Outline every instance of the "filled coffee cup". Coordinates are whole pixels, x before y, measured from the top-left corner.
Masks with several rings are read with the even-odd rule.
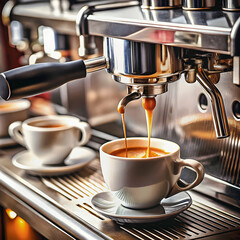
[[[3,138],[8,136],[8,128],[11,123],[15,121],[23,121],[28,118],[30,106],[31,105],[29,101],[24,99],[20,100],[18,100],[5,102],[1,101],[0,104],[0,138]]]
[[[18,121],[13,123],[9,126],[9,135],[19,143],[27,148],[33,155],[37,159],[43,164],[48,165],[54,165],[63,163],[63,162],[71,152],[73,148],[77,146],[81,146],[87,143],[90,138],[91,134],[91,129],[88,123],[84,122],[81,122],[78,118],[70,116],[42,116],[28,119],[23,122]]]
[[[125,151],[125,139],[120,139],[108,142],[102,145],[100,149],[100,157],[101,167],[104,179],[107,185],[112,192],[120,201],[122,205],[129,208],[140,209],[153,207],[158,205],[163,198],[167,198],[180,192],[191,189],[199,184],[203,180],[204,174],[204,169],[201,163],[191,159],[186,159],[184,160],[180,158],[180,148],[176,143],[162,139],[152,138],[151,141],[150,157],[146,157],[146,147],[148,143],[148,138],[128,138],[128,153],[126,158]],[[196,173],[196,177],[193,182],[185,185],[179,184],[181,172],[184,167],[191,167]]]

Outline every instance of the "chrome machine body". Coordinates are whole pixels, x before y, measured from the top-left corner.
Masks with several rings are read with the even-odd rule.
[[[77,1],[72,5],[68,5],[68,1],[32,2],[27,4],[14,5],[12,1],[8,2],[5,8],[5,19],[10,28],[13,21],[20,22],[24,29],[31,29],[28,43],[34,42],[37,28],[42,25],[53,28],[58,35],[66,35],[70,39],[80,39],[79,55],[84,59],[99,56],[103,56],[99,59],[85,60],[86,65],[89,66],[89,72],[106,68],[116,81],[128,86],[128,94],[137,93],[141,96],[157,96],[158,103],[153,122],[153,136],[174,140],[182,146],[182,158],[195,158],[204,164],[206,171],[205,180],[197,190],[204,193],[236,206],[240,207],[240,134],[240,18],[239,6],[228,1],[223,1],[222,5],[216,5],[216,1],[201,1],[201,7],[197,1],[162,1],[91,1],[87,2]],[[134,101],[129,107],[126,116],[127,127],[139,135],[146,135],[145,126],[145,119],[141,103]],[[100,77],[102,84],[98,84],[96,80],[92,81],[92,87],[83,93],[85,97],[91,92],[91,97],[97,99],[100,106],[104,106],[104,99],[98,99],[97,94],[101,89],[113,99],[119,94],[121,87],[112,81],[108,81],[108,88],[104,81],[105,73]],[[79,106],[78,98],[82,83],[74,84],[74,88],[69,84],[64,96],[70,111],[73,104]],[[83,102],[87,112],[94,108],[94,103],[86,97]],[[117,104],[113,101],[110,109],[116,108]],[[22,40],[14,44],[20,47]],[[186,172],[186,176],[191,177],[191,172]],[[61,5],[55,6],[53,2],[57,2]],[[84,80],[85,84],[89,84],[88,80]],[[230,136],[224,139],[216,139]],[[95,86],[105,86],[100,88]]]

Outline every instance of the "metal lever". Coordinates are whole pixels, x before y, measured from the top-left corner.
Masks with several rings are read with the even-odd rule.
[[[201,67],[197,69],[197,80],[201,85],[207,92],[211,100],[212,107],[212,111],[213,119],[216,135],[217,138],[224,138],[229,136],[230,134],[229,127],[227,119],[224,105],[223,100],[221,94],[214,84],[210,81],[208,77],[202,68]]]

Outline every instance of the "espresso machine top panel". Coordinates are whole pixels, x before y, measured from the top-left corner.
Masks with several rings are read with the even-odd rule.
[[[93,35],[114,37],[137,41],[149,42],[201,50],[211,51],[234,56],[239,55],[239,51],[236,46],[237,44],[240,20],[238,22],[239,12],[209,11],[186,11],[181,9],[159,10],[142,9],[139,5],[130,7],[105,11],[97,11],[88,16],[88,34]]]
[[[141,8],[139,1],[88,1],[86,2],[78,2],[72,5],[70,9],[61,9],[52,7],[48,2],[21,4],[14,6],[11,10],[11,20],[17,20],[29,27],[36,25],[45,25],[54,28],[58,33],[77,35],[90,35],[111,37],[144,42],[158,43],[168,45],[206,51],[215,52],[223,54],[229,54],[233,56],[240,56],[240,48],[237,47],[240,31],[240,19],[238,22],[238,17],[240,16],[240,12],[236,12],[222,11],[221,9],[190,11],[184,10],[180,8],[176,9],[153,10]]]

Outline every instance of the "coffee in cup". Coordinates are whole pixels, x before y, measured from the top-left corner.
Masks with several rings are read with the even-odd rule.
[[[23,100],[7,101],[9,102],[3,101],[0,102],[0,138],[9,136],[8,135],[8,128],[11,123],[15,121],[23,121],[28,118],[29,113],[30,103],[28,100],[22,99]]]
[[[134,154],[129,158],[129,150],[127,159],[124,155],[125,143],[125,139],[120,139],[108,142],[102,145],[100,149],[100,157],[101,167],[104,179],[107,185],[112,192],[121,202],[123,206],[130,208],[140,209],[153,207],[159,204],[162,199],[169,197],[177,193],[191,189],[199,184],[202,180],[204,176],[204,169],[201,163],[190,159],[182,160],[180,157],[180,148],[176,143],[162,139],[152,138],[151,141],[151,148],[157,151],[159,155],[145,158],[143,153],[139,154],[139,149],[146,151],[146,147],[148,144],[148,138],[139,138],[128,138],[128,149],[132,149]],[[184,167],[190,167],[195,171],[197,175],[195,180],[191,183],[185,186],[181,186],[177,183],[180,179],[181,172]]]
[[[147,157],[147,153],[148,149],[147,147],[128,147],[127,150],[127,155],[126,152],[126,148],[122,148],[115,150],[114,151],[110,153],[110,155],[119,156],[117,157],[135,158],[145,158]],[[164,151],[164,150],[157,148],[150,148],[149,153],[149,157],[155,157],[169,154],[169,153]]]
[[[91,134],[91,129],[88,123],[84,122],[80,122],[78,118],[70,116],[42,116],[28,119],[23,122],[18,121],[13,123],[9,126],[9,135],[19,143],[27,148],[33,155],[35,157],[45,165],[52,165],[61,164],[67,157],[70,153],[74,147],[83,145],[87,143],[90,138]],[[80,135],[81,133],[81,139],[79,142]]]

